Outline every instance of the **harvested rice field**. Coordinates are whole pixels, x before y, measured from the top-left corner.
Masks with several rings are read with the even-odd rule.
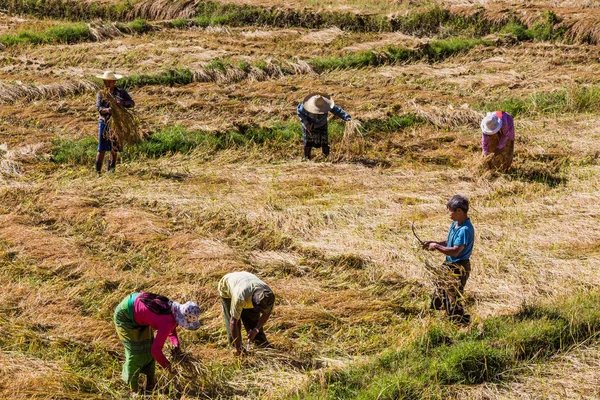
[[[595,1],[548,2],[303,0],[289,4],[278,0],[192,1],[168,0],[154,1],[0,0],[0,287],[0,397],[8,399],[125,399],[131,396],[120,375],[125,356],[112,319],[115,308],[129,294],[142,291],[162,294],[177,302],[195,301],[202,309],[200,330],[177,329],[187,359],[170,374],[157,365],[156,388],[143,396],[154,399],[600,399],[600,238],[598,200],[600,193],[600,9]],[[422,250],[411,229],[412,223],[422,240],[444,240],[450,224],[445,203],[457,192],[468,197],[476,236],[465,300],[471,324],[461,326],[430,306],[434,271],[445,256]],[[217,284],[226,272],[252,271],[273,289],[277,301],[264,330],[273,348],[254,348],[240,358],[228,343]],[[97,175],[94,166],[98,142],[96,95],[104,84],[97,76],[109,70],[125,76],[116,84],[132,95],[143,141],[124,147],[114,172]],[[302,162],[302,130],[295,108],[311,92],[326,92],[356,121],[354,136],[345,136],[343,120],[332,117],[329,125],[330,157],[314,148],[312,161]],[[515,118],[515,158],[508,172],[482,169],[480,122],[487,111],[506,110]],[[171,359],[171,343],[163,351]]]

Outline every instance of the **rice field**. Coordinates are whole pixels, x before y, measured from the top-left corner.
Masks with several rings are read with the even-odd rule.
[[[600,257],[597,202],[600,192],[600,78],[598,5],[593,1],[521,2],[302,0],[292,5],[275,0],[197,1],[0,1],[0,236],[0,396],[12,399],[86,399],[129,398],[120,376],[124,353],[113,326],[112,313],[123,297],[138,290],[159,293],[177,301],[195,300],[203,310],[199,331],[178,331],[185,354],[173,377],[158,368],[157,388],[147,399],[485,399],[600,398],[598,364]],[[462,328],[428,307],[433,282],[427,267],[443,261],[440,253],[422,252],[410,229],[413,222],[421,239],[442,240],[450,226],[444,204],[456,192],[469,197],[476,239],[466,297],[472,324]],[[265,331],[274,348],[236,357],[227,342],[216,284],[224,274],[238,270],[252,271],[272,287],[278,299]],[[135,100],[141,141],[125,146],[115,172],[97,176],[94,169],[97,141],[96,95],[103,83],[95,77],[107,69],[126,76],[121,82]],[[315,148],[312,162],[302,162],[301,128],[295,109],[308,92],[327,92],[356,122],[330,121],[331,158],[325,160]],[[501,109],[515,116],[516,137],[514,167],[504,174],[481,170],[481,119],[485,112]]]

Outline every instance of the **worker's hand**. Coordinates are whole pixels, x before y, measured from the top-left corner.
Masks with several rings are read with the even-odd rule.
[[[249,341],[253,341],[259,332],[259,329],[257,328],[255,328],[251,330],[250,331],[248,334],[248,339]]]
[[[247,352],[246,348],[245,348],[242,346],[238,347],[240,348],[236,348],[236,356],[240,357],[245,355]]]
[[[170,377],[174,374],[172,365],[170,362],[165,368],[165,369],[169,376]]]
[[[430,242],[427,249],[430,251],[436,250],[437,248],[437,243],[435,242]]]
[[[433,243],[430,241],[424,241],[421,243],[421,247],[424,249],[428,249],[430,243]]]

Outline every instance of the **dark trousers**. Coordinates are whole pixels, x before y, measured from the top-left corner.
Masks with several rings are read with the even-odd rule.
[[[238,329],[241,329],[241,324],[242,322],[247,333],[248,332],[257,326],[260,318],[260,311],[253,309],[243,309],[240,320],[238,323]],[[231,312],[230,313],[231,305],[231,298],[221,298],[225,325],[228,337],[229,343],[233,343],[233,339],[230,328]],[[262,327],[259,332],[255,337],[254,342],[257,346],[267,346],[269,343]]]
[[[444,309],[449,316],[461,316],[465,315],[463,295],[463,291],[470,274],[471,269],[469,260],[462,260],[454,263],[444,262],[441,266],[445,273],[444,276],[435,282],[435,287],[431,302],[431,308],[439,310]]]
[[[312,146],[304,146],[304,157],[308,158],[306,159],[311,159],[311,156]],[[329,145],[323,145],[322,148],[324,158],[329,156],[330,149]]]

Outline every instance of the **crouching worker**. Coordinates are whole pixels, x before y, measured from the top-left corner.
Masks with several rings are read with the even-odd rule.
[[[221,298],[225,325],[229,341],[235,348],[239,356],[243,351],[241,328],[242,322],[247,333],[248,342],[254,342],[257,346],[266,347],[269,343],[264,332],[264,326],[270,316],[275,300],[275,296],[270,287],[256,276],[248,272],[234,272],[225,275],[218,284],[218,290]]]
[[[122,378],[128,385],[132,393],[137,393],[139,389],[138,380],[140,373],[146,375],[147,380],[146,391],[152,391],[155,384],[155,360],[170,373],[172,372],[170,363],[161,351],[168,337],[175,348],[180,348],[176,330],[178,325],[189,330],[197,330],[200,326],[200,309],[193,301],[182,304],[170,300],[163,296],[150,293],[135,293],[126,297],[117,307],[114,314],[114,321],[118,336],[125,348],[125,361],[122,371]],[[152,328],[157,331],[156,338],[153,338]]]
[[[97,174],[101,173],[102,166],[106,151],[110,151],[110,157],[107,161],[107,172],[114,170],[117,162],[117,152],[122,150],[120,144],[110,136],[108,123],[111,117],[111,109],[110,104],[107,99],[103,98],[102,92],[98,92],[96,99],[96,107],[99,113],[98,132],[98,142],[99,142],[95,165]],[[103,80],[105,89],[109,91],[115,99],[118,104],[126,108],[134,107],[135,103],[127,92],[123,89],[116,87],[116,81],[123,77],[110,71],[106,71],[103,75],[96,77]]]
[[[342,119],[349,122],[352,118],[341,108],[335,105],[333,99],[329,96],[323,94],[313,93],[308,95],[298,107],[297,112],[302,124],[303,143],[304,149],[303,161],[308,161],[311,157],[311,151],[313,147],[318,148],[322,148],[323,155],[326,159],[329,155],[330,149],[328,139],[328,113],[330,112]]]
[[[488,112],[481,123],[482,137],[482,149],[484,157],[489,157],[485,162],[488,168],[493,169],[497,169],[505,171],[509,169],[512,163],[514,151],[515,134],[513,117],[507,113],[502,111]]]
[[[459,195],[455,195],[447,203],[448,214],[452,221],[446,240],[437,242],[433,241],[423,241],[423,248],[432,251],[436,250],[447,256],[441,267],[440,275],[435,283],[435,290],[432,296],[431,307],[438,310],[442,309],[446,310],[447,314],[458,322],[469,324],[470,316],[464,311],[463,291],[471,271],[470,258],[473,248],[475,234],[474,229],[468,216],[469,203],[466,197]]]

